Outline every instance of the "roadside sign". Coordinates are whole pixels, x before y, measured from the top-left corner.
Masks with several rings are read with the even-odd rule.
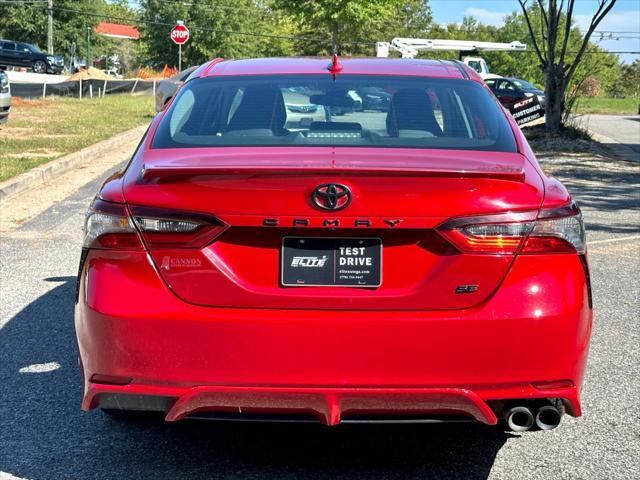
[[[170,37],[173,42],[178,45],[182,45],[186,43],[189,39],[190,34],[188,29],[185,25],[179,24],[174,26],[171,32]]]
[[[523,125],[544,116],[543,108],[540,104],[536,96],[532,96],[514,104],[509,110],[516,121],[518,125]]]
[[[186,43],[189,39],[190,35],[189,31],[182,21],[178,20],[176,26],[173,27],[171,31],[170,37],[173,42],[178,45],[178,70],[182,72],[182,45]]]

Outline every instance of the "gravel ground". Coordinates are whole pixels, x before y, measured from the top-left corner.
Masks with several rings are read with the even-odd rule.
[[[588,226],[596,315],[589,363],[583,398],[585,416],[577,420],[566,416],[561,426],[552,432],[509,433],[479,425],[425,426],[346,426],[330,429],[314,425],[181,423],[166,425],[144,420],[130,425],[106,417],[98,411],[83,414],[79,409],[81,392],[73,327],[73,299],[83,213],[99,182],[88,184],[17,229],[2,235],[0,242],[0,399],[0,479],[119,479],[158,478],[316,479],[335,478],[382,479],[427,479],[456,478],[473,479],[640,479],[640,442],[638,386],[640,375],[639,306],[640,250],[640,173],[637,166],[610,162],[587,162],[572,158],[545,163],[546,168],[564,181],[581,203]]]

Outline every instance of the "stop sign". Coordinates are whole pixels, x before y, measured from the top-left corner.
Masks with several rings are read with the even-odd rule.
[[[177,25],[172,28],[170,36],[172,41],[176,44],[180,45],[185,44],[188,40],[190,35],[187,27],[183,25]]]

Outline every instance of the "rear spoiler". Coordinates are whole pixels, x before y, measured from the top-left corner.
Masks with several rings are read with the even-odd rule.
[[[277,174],[315,174],[358,173],[378,175],[393,175],[397,176],[410,174],[428,177],[478,178],[498,179],[523,182],[525,178],[525,173],[523,168],[497,167],[493,169],[463,170],[449,169],[438,169],[422,167],[398,166],[387,165],[381,166],[362,165],[346,166],[324,166],[312,165],[308,166],[246,165],[224,165],[218,166],[208,165],[186,166],[162,165],[143,165],[142,180],[176,177],[189,177],[207,175],[221,175],[255,173],[264,174],[272,173]]]

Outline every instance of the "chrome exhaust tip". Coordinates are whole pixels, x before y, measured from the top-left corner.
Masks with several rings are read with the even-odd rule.
[[[538,428],[546,431],[555,429],[560,423],[561,419],[561,415],[560,411],[556,408],[552,406],[543,406],[538,409],[535,418],[535,422]]]
[[[505,415],[505,419],[509,428],[515,432],[524,432],[529,430],[534,425],[534,418],[533,414],[529,408],[524,406],[516,406],[508,410]]]

